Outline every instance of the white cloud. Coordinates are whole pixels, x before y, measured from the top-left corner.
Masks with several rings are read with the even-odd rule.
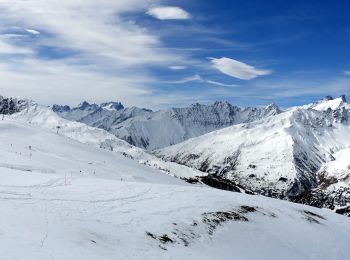
[[[153,82],[153,79],[144,74],[138,73],[137,78],[133,77],[133,73],[124,71],[113,75],[86,69],[84,66],[70,65],[60,61],[40,61],[28,58],[11,64],[0,62],[0,78],[2,79],[1,92],[0,94],[8,96],[18,96],[33,99],[38,102],[44,104],[60,103],[65,104],[75,104],[84,99],[96,102],[100,102],[112,99],[122,101],[128,104],[137,105],[144,105],[146,99],[152,99],[152,89],[144,86]]]
[[[183,9],[179,7],[171,6],[164,6],[160,7],[155,7],[148,10],[147,13],[149,15],[160,20],[184,20],[189,19],[192,17],[191,16],[188,12]]]
[[[183,64],[184,56],[178,52],[164,48],[165,46],[157,32],[151,31],[133,21],[125,20],[123,15],[130,12],[141,13],[151,4],[158,4],[159,0],[133,0],[123,1],[101,0],[25,0],[0,0],[0,7],[1,12],[0,21],[0,55],[7,55],[0,62],[0,77],[2,81],[0,92],[7,95],[14,95],[31,98],[46,104],[53,102],[70,103],[78,102],[82,99],[94,100],[98,102],[113,98],[120,100],[128,104],[147,106],[148,101],[161,102],[154,95],[155,90],[151,87],[159,81],[150,72],[149,68],[155,66],[168,67],[174,64]],[[33,34],[40,33],[41,37],[34,37],[28,42],[29,35],[23,34],[23,30]],[[58,48],[58,54],[63,53],[62,57],[50,56]],[[48,53],[44,53],[46,49],[50,49]],[[46,95],[53,92],[55,95]],[[75,54],[69,57],[69,53]]]
[[[219,86],[224,87],[239,87],[239,85],[235,84],[228,84],[216,81],[210,80],[205,81],[210,84]]]
[[[255,78],[259,76],[267,75],[272,73],[272,71],[268,70],[256,69],[256,68],[252,66],[236,60],[225,57],[217,59],[218,58],[211,58],[211,62],[213,67],[218,70],[224,74],[225,74],[232,77],[244,80],[250,80]]]
[[[350,76],[350,71],[343,71],[344,75]]]
[[[1,14],[0,23],[18,27],[27,28],[28,32],[33,33],[43,31],[47,32],[48,37],[39,37],[34,44],[73,50],[82,52],[86,55],[111,59],[115,64],[119,63],[125,66],[131,65],[152,64],[158,65],[172,63],[180,58],[165,50],[159,37],[134,22],[124,20],[122,16],[123,12],[136,12],[144,10],[148,5],[156,2],[159,0],[135,0],[121,1],[101,0],[97,2],[94,0],[52,0],[48,1],[44,0],[30,0],[26,1],[12,0],[2,0],[0,3]],[[37,46],[30,46],[34,48]]]
[[[187,69],[187,66],[176,65],[168,67],[172,70],[183,70]]]
[[[182,84],[192,82],[203,82],[203,80],[201,76],[197,74],[195,74],[195,75],[187,77],[184,78],[179,80],[167,82],[167,83],[172,84]]]
[[[40,33],[40,32],[34,29],[25,29],[25,31],[31,34],[35,35],[39,35]]]
[[[233,84],[226,84],[221,82],[205,79],[199,75],[197,74],[195,74],[195,75],[187,77],[184,78],[176,81],[167,82],[167,83],[174,84],[183,84],[192,82],[205,83],[222,87],[239,87],[239,85]]]

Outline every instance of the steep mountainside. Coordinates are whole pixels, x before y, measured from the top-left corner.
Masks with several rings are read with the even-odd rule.
[[[334,103],[334,100],[324,100],[317,105],[323,104],[326,110],[317,110],[310,108],[294,108],[273,117],[269,117],[261,120],[234,126],[213,132],[155,152],[159,156],[166,160],[177,162],[236,182],[245,188],[257,193],[275,197],[290,198],[310,190],[318,185],[316,174],[324,163],[334,160],[334,153],[343,149],[350,147],[350,128],[349,111],[344,106],[329,108],[326,103],[330,101]]]
[[[246,260],[260,259],[313,260],[340,260],[347,259],[350,253],[350,223],[348,218],[335,214],[331,211],[258,196],[253,196],[197,186],[192,186],[117,154],[91,145],[83,144],[50,130],[39,127],[37,119],[29,123],[13,117],[5,117],[0,123],[0,177],[0,215],[3,221],[0,221],[0,251],[1,259],[99,259],[103,260],[126,259],[224,259],[232,258]],[[45,118],[52,123],[56,121]],[[92,138],[91,134],[84,138]]]
[[[333,155],[335,160],[327,163],[321,168],[317,174],[318,185],[317,188],[302,194],[293,199],[293,201],[322,208],[329,208],[336,211],[336,212],[350,217],[350,149],[343,149]]]
[[[207,105],[195,104],[185,108],[174,108],[169,110],[153,111],[134,107],[130,108],[106,109],[106,106],[89,105],[85,102],[81,105],[73,109],[65,109],[54,105],[53,110],[61,116],[67,119],[81,122],[107,131],[135,146],[151,150],[179,143],[190,138],[199,136],[206,133],[232,125],[256,120],[281,113],[280,109],[274,105],[270,105],[264,108],[240,108],[232,105],[226,102],[216,102],[211,105]]]

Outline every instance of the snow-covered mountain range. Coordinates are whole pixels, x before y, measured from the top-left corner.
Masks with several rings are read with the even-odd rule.
[[[155,111],[133,107],[129,108],[125,108],[118,102],[111,102],[98,105],[94,104],[90,104],[85,101],[77,107],[73,108],[66,106],[53,105],[52,109],[63,118],[80,122],[87,124],[91,126],[103,129],[132,145],[149,150],[167,147],[167,146],[179,143],[193,137],[199,136],[209,132],[229,126],[246,122],[250,122],[273,115],[279,114],[282,111],[275,105],[270,105],[264,108],[242,108],[232,105],[227,102],[216,102],[210,105],[193,104],[189,107]]]
[[[334,99],[329,97],[314,104],[289,109],[277,115],[252,122],[236,125],[188,140],[182,143],[164,148],[154,153],[166,160],[183,164],[237,183],[243,187],[256,193],[274,197],[286,198],[290,199],[298,196],[300,202],[307,202],[302,197],[315,188],[325,188],[322,184],[325,168],[330,161],[337,166],[336,154],[350,147],[350,106],[346,101],[345,96]],[[330,208],[349,207],[348,198],[344,203],[342,197],[339,203],[335,202],[332,206],[321,204]],[[341,175],[335,177],[334,184],[344,179]],[[339,160],[340,164],[344,165],[344,160],[350,162],[349,156]],[[338,185],[331,187],[337,189]]]
[[[349,106],[344,96],[333,100],[329,97],[319,102],[282,111],[274,106],[257,109],[238,108],[230,126],[151,152],[132,145],[105,130],[82,123],[80,117],[89,118],[88,110],[101,112],[106,120],[109,112],[113,115],[134,111],[135,115],[130,118],[136,124],[140,112],[151,115],[148,119],[156,125],[155,114],[165,115],[172,110],[154,112],[144,109],[124,108],[118,103],[106,103],[98,106],[82,102],[83,109],[56,106],[52,108],[39,105],[30,100],[1,97],[0,145],[0,213],[4,220],[0,226],[0,255],[5,259],[199,259],[227,259],[228,255],[240,259],[346,259],[350,252],[350,223],[348,219],[331,211],[349,216],[350,196],[350,135]],[[205,120],[215,117],[215,122],[229,122],[223,111],[214,116],[208,115],[199,118],[197,123],[190,125],[196,118],[191,113],[181,122],[188,122],[188,129],[204,124]],[[203,184],[227,190],[278,197],[326,209],[319,209],[276,199],[214,189]],[[194,105],[183,110],[188,111],[197,106],[211,113],[214,106],[224,110],[232,105],[218,102],[210,106]],[[65,110],[71,116],[70,121],[60,116]],[[146,127],[147,118],[141,117]]]
[[[0,254],[2,259],[99,259],[103,260],[116,259],[226,259],[231,256],[243,260],[264,259],[336,260],[346,259],[350,252],[350,223],[348,219],[331,211],[264,197],[229,192],[197,185],[191,185],[157,170],[108,149],[100,149],[96,140],[102,141],[102,134],[108,136],[107,132],[60,118],[47,108],[34,104],[20,112],[6,116],[0,122],[0,213],[2,220],[0,224]],[[124,147],[125,141],[120,141],[116,146]],[[182,171],[183,167],[175,170]]]
[[[326,98],[315,103],[283,110],[274,105],[263,108],[241,108],[233,106],[226,102],[216,102],[211,105],[195,104],[189,107],[157,111],[137,108],[125,108],[120,102],[110,102],[99,105],[84,102],[75,108],[55,105],[50,109],[28,101],[20,101],[16,111],[22,111],[12,116],[37,125],[56,131],[63,135],[81,142],[111,150],[171,175],[187,179],[190,183],[202,183],[215,187],[228,190],[258,194],[291,200],[320,207],[327,207],[346,215],[350,212],[349,191],[349,184],[343,176],[348,168],[342,165],[342,174],[328,177],[329,168],[327,163],[344,165],[347,157],[343,155],[342,159],[335,159],[350,147],[350,107],[344,95],[334,99],[328,95]],[[135,142],[141,147],[149,149],[166,146],[151,153],[134,146]],[[126,139],[128,143],[118,138]],[[328,203],[324,197],[329,197]]]

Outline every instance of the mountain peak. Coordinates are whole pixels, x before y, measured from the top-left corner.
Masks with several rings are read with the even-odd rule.
[[[90,103],[86,102],[88,101],[84,101],[78,105],[78,108],[84,109],[90,106]]]
[[[324,101],[328,101],[333,100],[333,97],[329,95],[328,95],[322,100]]]
[[[63,112],[67,112],[72,109],[67,105],[59,105],[55,104],[52,106],[52,110],[55,112],[61,113]]]
[[[83,102],[79,104],[77,108],[81,110],[84,110],[92,108],[96,108],[98,107],[97,105],[93,103],[93,104],[88,103],[90,102],[84,101]]]
[[[350,105],[347,102],[345,95],[342,95],[337,98],[333,98],[332,96],[326,96],[325,98],[320,101],[316,103],[311,105],[310,108],[320,111],[325,111],[329,109],[334,110],[338,110],[336,109],[343,108],[350,109]]]
[[[232,105],[227,101],[216,101],[213,105],[213,106],[218,107],[231,107]]]
[[[339,97],[342,101],[343,102],[347,103],[347,100],[345,94],[344,94]]]
[[[279,111],[279,107],[274,103],[272,103],[268,105],[264,108],[267,110],[278,109]]]
[[[121,102],[117,102],[111,101],[110,102],[106,102],[101,104],[100,107],[104,109],[110,110],[114,110],[118,111],[124,109],[124,107]]]
[[[280,113],[281,113],[281,109],[274,103],[273,103],[269,104],[269,105],[265,107],[265,114],[268,115],[276,115]]]

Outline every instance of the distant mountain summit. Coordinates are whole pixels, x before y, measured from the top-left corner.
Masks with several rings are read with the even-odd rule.
[[[103,103],[100,105],[101,108],[114,111],[118,111],[124,109],[124,107],[121,102],[111,102],[113,101],[109,102]]]
[[[59,105],[55,104],[52,106],[52,110],[64,118],[74,121],[79,121],[86,116],[99,110],[112,111],[117,111],[125,108],[124,107],[120,102],[106,102],[99,105],[98,105],[94,103],[90,104],[89,102],[85,101],[81,102],[77,107],[71,108],[70,106],[66,105]]]
[[[52,107],[52,109],[54,112],[61,113],[70,111],[71,108],[67,105],[62,106],[60,105],[54,104]]]
[[[330,109],[334,110],[343,108],[348,109],[350,109],[350,104],[348,103],[346,98],[345,95],[341,95],[341,96],[337,98],[333,98],[332,96],[327,96],[323,99],[318,102],[310,104],[305,106],[307,108],[311,108],[320,111],[327,111],[325,110]]]
[[[206,133],[236,124],[253,121],[281,113],[281,111],[276,105],[272,104],[264,108],[252,107],[242,108],[234,106],[227,102],[218,101],[212,104],[206,105],[196,103],[184,108],[174,108],[165,110],[155,111],[133,107],[125,108],[120,102],[110,102],[99,105],[84,102],[75,108],[67,109],[66,106],[54,106],[53,110],[61,116],[67,119],[77,121],[106,130],[111,133],[133,145],[142,148],[150,150],[166,147]]]

